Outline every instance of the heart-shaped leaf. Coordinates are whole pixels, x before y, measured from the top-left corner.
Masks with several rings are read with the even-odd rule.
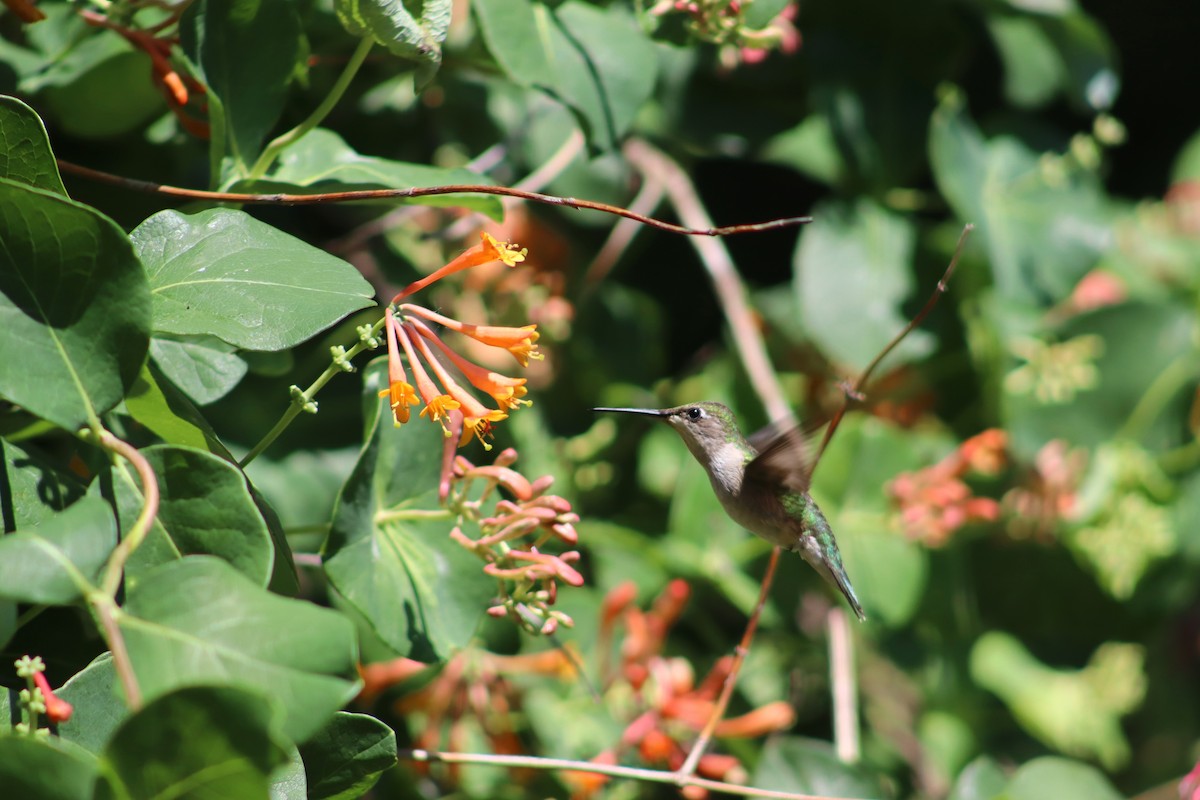
[[[289,348],[326,329],[354,311],[371,305],[372,288],[351,265],[239,211],[215,208],[191,216],[168,210],[150,217],[130,235],[146,267],[154,300],[154,330],[168,334],[214,336],[241,349],[274,351]]]
[[[111,507],[98,498],[86,497],[65,510],[47,518],[37,527],[0,537],[0,598],[32,603],[67,604],[80,597],[94,580],[117,542],[116,529]]]
[[[60,195],[0,178],[0,230],[4,231],[4,247],[0,249],[0,349],[0,394],[59,426],[74,430],[112,408],[123,398],[145,359],[150,325],[150,301],[145,273],[123,231],[104,215]]]
[[[341,614],[306,602],[279,597],[251,582],[224,561],[206,556],[193,556],[163,565],[146,575],[132,589],[118,618],[141,689],[148,700],[185,686],[207,684],[251,688],[275,700],[284,713],[283,732],[294,741],[301,743],[326,724],[331,715],[354,695],[357,684],[352,678],[357,655],[353,625]]]
[[[114,733],[99,761],[101,778],[96,788],[96,800],[134,798],[167,798],[266,797],[272,771],[287,761],[287,745],[276,730],[278,712],[263,696],[241,688],[208,686],[183,688],[155,699],[130,717]]]
[[[324,568],[333,588],[365,618],[384,642],[401,654],[423,661],[443,659],[470,639],[494,591],[477,558],[448,537],[455,520],[438,516],[437,488],[444,437],[439,426],[417,418],[396,429],[383,399],[376,396],[386,374],[386,364],[381,358],[368,367],[363,386],[372,408],[367,445],[340,496],[324,554]]]

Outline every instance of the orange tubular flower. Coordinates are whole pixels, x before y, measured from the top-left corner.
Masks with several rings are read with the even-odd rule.
[[[490,395],[497,403],[501,410],[515,409],[523,405],[532,405],[532,401],[522,399],[527,392],[525,386],[527,378],[512,378],[486,369],[467,360],[447,346],[433,330],[419,320],[414,319],[407,323],[424,337],[435,344],[463,374],[474,387]]]
[[[379,392],[379,396],[388,396],[394,419],[394,423],[397,427],[409,421],[410,417],[408,406],[420,404],[413,386],[407,382],[400,356],[400,349],[397,338],[398,324],[395,319],[391,307],[385,311],[388,351],[389,387]]]
[[[498,260],[511,267],[525,260],[528,251],[505,242],[500,242],[485,232],[481,232],[481,243],[472,247],[433,273],[408,285],[393,299],[393,303],[398,303],[405,298],[433,283],[451,274],[471,267]]]
[[[536,341],[539,337],[534,324],[518,327],[478,325],[458,321],[416,305],[404,304],[401,308],[405,311],[438,323],[449,329],[466,335],[484,344],[508,350],[523,367],[527,367],[529,360],[541,360],[545,357],[537,351]]]
[[[464,415],[464,427],[459,447],[464,446],[474,435],[487,450],[493,446],[487,441],[491,436],[492,424],[508,417],[503,410],[487,408],[456,382],[413,328],[406,326],[405,333],[406,339],[414,342],[452,399],[457,402]]]
[[[408,336],[402,326],[396,325],[396,335],[404,350],[414,374],[418,390],[426,405],[419,415],[440,424],[446,437],[453,436],[445,421],[449,411],[460,407],[458,401],[446,394],[439,392],[436,386],[426,373],[418,360]]]

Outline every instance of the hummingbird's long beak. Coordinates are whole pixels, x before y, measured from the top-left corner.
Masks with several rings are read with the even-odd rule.
[[[640,408],[625,408],[597,407],[592,410],[596,412],[611,412],[630,413],[643,415],[660,417],[664,416],[663,410]]]

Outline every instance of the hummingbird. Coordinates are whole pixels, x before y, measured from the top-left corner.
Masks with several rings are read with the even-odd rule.
[[[769,426],[748,439],[741,434],[732,410],[719,402],[701,402],[664,409],[600,407],[593,411],[637,414],[659,418],[679,433],[690,452],[705,469],[719,501],[731,519],[768,542],[799,554],[828,582],[841,592],[860,621],[867,619],[845,571],[837,543],[826,518],[809,493],[812,465],[808,442],[799,427],[793,424]]]

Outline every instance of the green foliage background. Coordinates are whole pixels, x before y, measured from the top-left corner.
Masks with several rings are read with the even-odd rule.
[[[584,144],[541,190],[624,205],[661,176],[639,174],[622,145],[647,141],[684,166],[718,225],[812,214],[810,226],[728,239],[776,369],[801,413],[827,419],[840,401],[834,382],[857,374],[926,299],[967,221],[977,226],[947,297],[889,361],[865,413],[849,416],[816,470],[812,492],[829,516],[870,622],[855,628],[863,759],[851,767],[832,757],[827,642],[818,618],[831,600],[815,573],[786,556],[732,709],[736,714],[781,699],[796,706],[795,726],[766,740],[722,741],[758,787],[855,797],[1048,798],[1167,797],[1198,758],[1200,399],[1200,124],[1172,82],[1197,70],[1195,9],[1067,0],[803,1],[792,20],[799,41],[752,64],[733,45],[699,41],[684,14],[642,2],[565,0],[194,0],[181,14],[170,62],[192,92],[184,117],[208,123],[209,139],[193,136],[163,98],[161,69],[127,37],[84,18],[145,30],[166,13],[149,5],[45,2],[40,23],[0,15],[0,521],[0,638],[6,659],[39,654],[76,715],[49,739],[0,735],[0,782],[33,797],[138,797],[182,791],[216,772],[212,796],[352,797],[376,783],[376,797],[567,795],[552,773],[522,785],[498,769],[424,781],[393,757],[428,721],[384,701],[356,708],[357,664],[406,656],[439,666],[460,652],[531,653],[549,646],[483,615],[495,585],[436,519],[379,524],[381,509],[435,509],[441,435],[422,419],[395,430],[380,405],[382,363],[331,380],[310,416],[288,395],[329,368],[331,347],[352,348],[392,293],[463,249],[433,237],[467,211],[509,221],[537,277],[496,289],[452,278],[438,290],[508,325],[539,319],[547,361],[530,375],[534,404],[498,427],[498,444],[517,447],[524,475],[550,474],[578,513],[585,587],[560,587],[559,605],[578,622],[561,636],[598,664],[597,620],[605,593],[632,579],[645,605],[674,577],[689,580],[694,596],[666,646],[702,673],[734,644],[752,607],[769,548],[724,518],[703,474],[671,432],[634,420],[595,419],[591,406],[668,406],[706,398],[731,404],[749,431],[769,421],[743,372],[706,272],[683,236],[641,229],[599,282],[594,264],[614,217],[464,194],[433,197],[376,236],[346,237],[395,209],[385,202],[294,208],[187,203],[60,173],[54,158],[153,183],[227,191],[302,193],[522,180],[578,136]],[[1005,468],[969,481],[974,494],[999,501],[1000,516],[933,538],[906,529],[888,486],[899,475],[929,467],[987,428],[1007,435]],[[527,753],[584,760],[615,744],[623,726],[578,683],[518,674],[526,706],[514,725]],[[143,505],[140,481],[96,444],[103,428],[141,449],[163,489],[160,513],[114,588],[105,572]],[[132,714],[120,690],[103,615],[113,618],[146,703]],[[788,3],[744,1],[746,30],[763,29]],[[292,407],[294,423],[244,470],[236,464]],[[1052,441],[1062,444],[1069,481],[1047,488]],[[606,797],[655,795],[647,786],[612,783]],[[1060,507],[1019,505],[1019,490]]]

